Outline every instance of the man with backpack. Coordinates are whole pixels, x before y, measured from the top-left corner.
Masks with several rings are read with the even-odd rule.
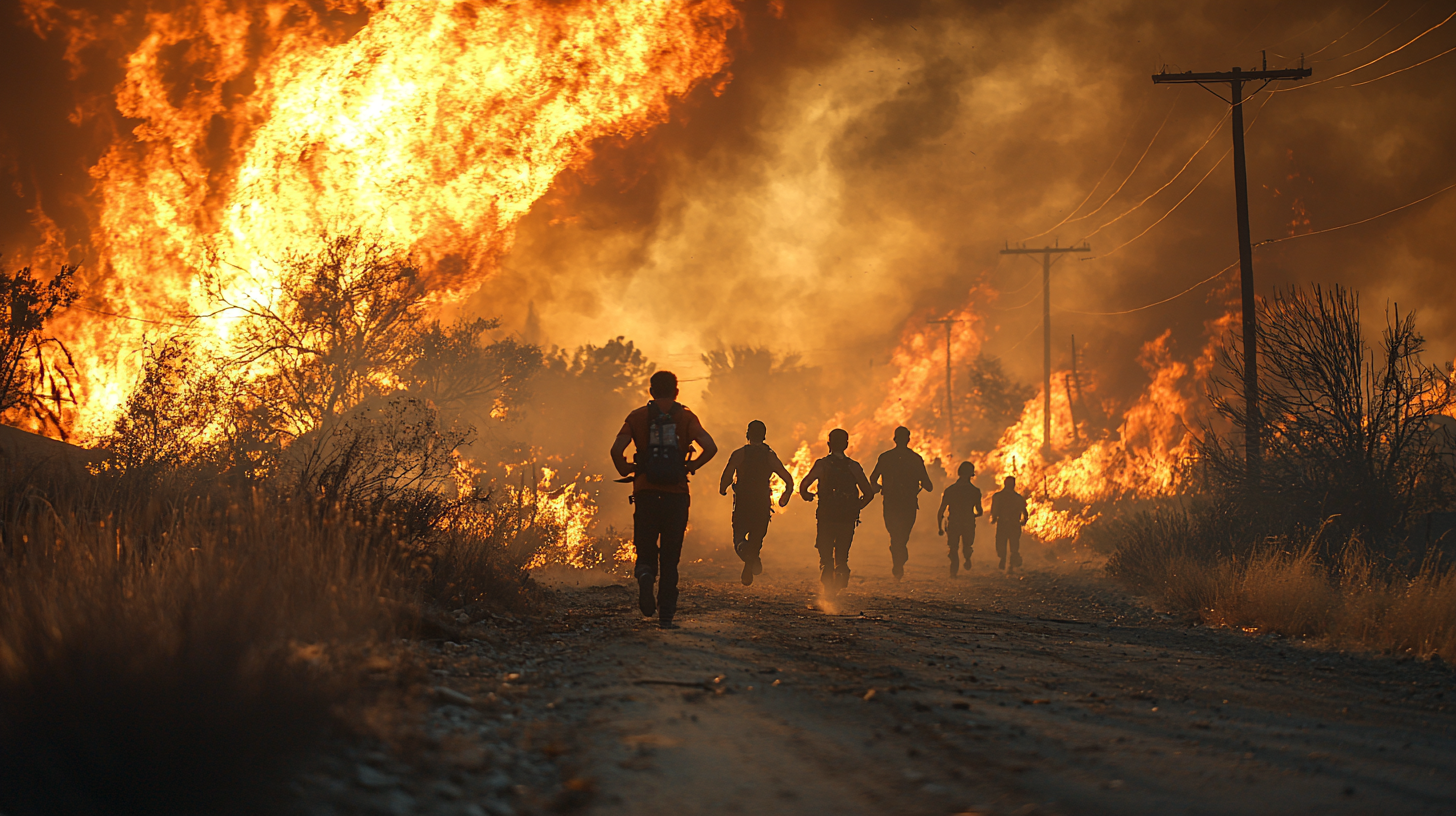
[[[819,504],[816,513],[817,525],[816,548],[820,555],[821,579],[826,595],[831,597],[840,589],[847,587],[850,575],[848,555],[861,510],[873,497],[874,491],[861,466],[846,455],[850,435],[842,429],[835,429],[828,434],[829,454],[816,461],[800,486],[799,495],[806,501],[815,501],[816,494],[808,489],[817,483]]]
[[[786,486],[779,500],[780,508],[788,505],[794,489],[794,479],[775,453],[766,443],[766,425],[755,419],[747,426],[747,444],[732,453],[720,479],[720,495],[726,495],[730,486],[735,490],[732,516],[733,544],[736,553],[744,563],[741,580],[744,586],[752,585],[754,576],[762,573],[761,548],[772,514],[771,479],[776,474]]]
[[[677,378],[672,372],[658,371],[650,379],[650,403],[629,413],[611,449],[612,458],[618,473],[633,480],[635,566],[634,575],[639,585],[639,606],[644,616],[659,615],[661,628],[678,628],[673,622],[678,596],[678,567],[689,513],[689,476],[711,460],[719,448],[691,411],[676,401],[679,392]],[[635,445],[634,463],[629,464],[624,456],[628,444]],[[688,458],[694,443],[702,450],[698,457]],[[660,576],[660,585],[654,600],[654,583]]]
[[[884,522],[889,535],[893,577],[897,582],[902,578],[905,564],[908,559],[908,542],[918,513],[918,492],[934,490],[923,457],[908,447],[911,436],[909,429],[902,426],[896,428],[893,436],[895,447],[881,454],[869,479],[872,486],[883,495],[882,502]]]
[[[990,518],[996,527],[995,548],[1000,561],[999,568],[1009,573],[1021,567],[1022,563],[1019,545],[1022,527],[1029,518],[1026,499],[1016,492],[1016,477],[1006,476],[1003,489],[992,495]]]
[[[950,557],[949,574],[951,578],[957,577],[960,560],[960,548],[964,550],[964,568],[969,572],[975,536],[975,519],[983,514],[982,491],[971,481],[975,474],[975,466],[969,462],[962,462],[957,469],[959,479],[944,490],[941,503],[937,513],[938,535],[947,536]],[[947,509],[949,513],[948,523],[946,517]]]

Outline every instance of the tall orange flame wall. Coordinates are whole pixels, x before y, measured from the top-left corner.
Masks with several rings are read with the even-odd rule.
[[[49,0],[26,0],[25,9],[38,31],[66,36],[73,54],[103,39],[123,40],[125,77],[114,93],[116,110],[139,125],[120,133],[93,168],[97,201],[91,242],[102,267],[90,275],[88,295],[106,311],[166,320],[212,311],[196,289],[195,270],[210,249],[235,273],[235,296],[267,298],[273,262],[328,231],[361,230],[410,250],[425,263],[442,300],[477,283],[511,247],[515,225],[562,171],[589,157],[594,139],[632,136],[668,119],[670,103],[725,69],[729,61],[728,32],[741,21],[730,0],[611,0],[493,3],[471,0],[329,1],[322,12],[307,2],[203,2],[161,5],[132,28]],[[78,420],[82,432],[115,415],[134,376],[135,350],[151,324],[100,317],[93,311],[61,328],[82,365],[86,396]],[[353,32],[333,18],[352,12],[364,20]],[[218,336],[226,321],[202,321],[199,329]]]

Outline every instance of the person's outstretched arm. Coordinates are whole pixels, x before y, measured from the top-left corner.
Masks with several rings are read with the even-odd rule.
[[[982,504],[982,494],[977,490],[976,499],[973,509],[973,517],[980,517],[984,515],[984,510]]]
[[[774,474],[779,476],[786,486],[780,498],[779,503],[781,507],[786,507],[794,491],[794,481],[791,473],[787,470],[775,453],[774,456]]]
[[[1024,525],[1029,519],[1029,513],[1027,508],[1027,504],[1024,498],[1021,502],[1019,518],[1020,517],[1019,525]]]
[[[883,477],[881,471],[881,463],[878,459],[876,465],[868,479],[870,485],[871,495],[875,492],[882,489],[881,481]]]
[[[920,484],[923,489],[928,492],[933,491],[934,487],[929,476],[928,471],[922,458],[920,465],[921,469],[920,480]]]
[[[862,468],[856,465],[855,470],[855,474],[857,478],[857,485],[863,496],[861,502],[861,508],[867,506],[873,499],[875,495],[875,489],[872,484],[866,477]]]
[[[803,500],[812,502],[815,498],[815,494],[809,492],[810,486],[817,482],[820,476],[818,462],[811,469],[799,487],[799,495]]]
[[[614,465],[620,476],[624,477],[634,474],[635,468],[625,459],[625,451],[628,445],[633,442],[630,428],[625,421],[615,440],[611,449],[611,454]]]
[[[688,465],[690,473],[694,473],[705,465],[717,454],[718,448],[713,439],[703,427],[700,422],[696,422],[690,441],[698,444],[702,453],[697,457],[689,461]]]
[[[942,494],[942,499],[937,512],[937,519],[938,535],[944,535],[944,519],[948,504],[948,490]]]
[[[720,479],[720,495],[726,495],[729,488],[733,482],[733,478],[739,466],[741,455],[741,449],[731,454]]]

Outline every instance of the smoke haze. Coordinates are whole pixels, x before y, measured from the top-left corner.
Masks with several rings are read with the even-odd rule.
[[[1456,131],[1456,53],[1358,87],[1456,46],[1456,22],[1438,27],[1403,50],[1341,78],[1442,22],[1446,9],[1412,3],[903,2],[753,0],[710,19],[725,25],[729,61],[723,72],[681,83],[665,122],[598,138],[530,205],[496,253],[479,252],[483,284],[446,311],[502,317],[506,329],[548,346],[573,347],[626,335],[660,367],[674,369],[724,447],[734,445],[752,408],[751,386],[730,401],[709,397],[705,352],[749,345],[799,355],[821,415],[769,431],[785,460],[830,421],[876,435],[899,421],[937,423],[943,329],[925,321],[952,315],[955,360],[999,356],[1012,379],[1040,385],[1040,271],[1032,260],[997,254],[1006,242],[1091,244],[1093,252],[1061,260],[1052,272],[1053,365],[1067,368],[1075,334],[1082,366],[1109,412],[1165,413],[1157,400],[1137,402],[1163,370],[1168,390],[1195,400],[1209,345],[1237,310],[1237,269],[1194,287],[1237,260],[1227,105],[1194,86],[1153,86],[1149,75],[1162,69],[1210,71],[1257,67],[1264,49],[1271,67],[1313,66],[1314,79],[1270,89],[1247,106],[1251,222],[1255,242],[1324,230],[1379,215],[1456,183],[1449,135]],[[124,59],[138,47],[140,11],[174,6],[163,2],[87,4],[28,0],[4,21],[7,82],[0,159],[6,187],[0,236],[6,261],[82,262],[96,283],[113,269],[98,231],[97,162],[138,123],[116,112]],[[1259,293],[1294,284],[1341,283],[1359,290],[1371,331],[1388,303],[1416,309],[1435,362],[1456,359],[1456,310],[1451,271],[1455,190],[1360,226],[1259,248],[1254,255]],[[391,3],[297,3],[291,9],[319,9],[311,25],[327,42],[346,42]],[[183,61],[162,74],[178,95],[196,82]],[[852,443],[862,460],[889,444],[886,434]],[[519,9],[587,9],[580,3],[525,3]],[[72,20],[68,35],[36,20]]]

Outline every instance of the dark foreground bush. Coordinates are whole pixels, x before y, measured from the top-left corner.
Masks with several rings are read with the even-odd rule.
[[[396,543],[377,525],[259,493],[194,498],[160,487],[140,496],[113,482],[81,480],[79,485],[8,489],[0,523],[0,809],[8,814],[135,814],[269,812],[297,758],[329,731],[339,706],[351,703],[359,656],[423,621],[438,620],[429,554]],[[519,606],[524,585],[519,564],[492,554],[495,542],[460,538],[441,562],[479,604],[493,591],[508,605]],[[462,562],[468,543],[477,556]]]

